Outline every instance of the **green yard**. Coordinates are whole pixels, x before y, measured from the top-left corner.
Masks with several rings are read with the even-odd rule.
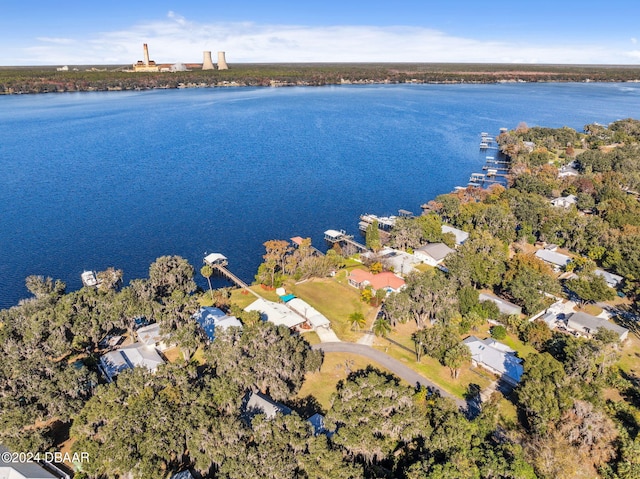
[[[357,311],[362,311],[368,323],[364,329],[368,329],[375,318],[376,308],[369,306],[361,301],[359,290],[333,279],[316,279],[296,284],[286,285],[287,290],[304,300],[330,320],[332,328],[341,340],[355,342],[361,337],[362,332],[352,331],[348,319],[349,315]]]

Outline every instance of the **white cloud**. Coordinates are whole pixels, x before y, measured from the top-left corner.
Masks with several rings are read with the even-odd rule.
[[[75,43],[75,39],[65,38],[64,38],[42,37],[38,37],[35,39],[41,42],[57,44],[62,45],[66,45]]]
[[[96,64],[107,63],[130,64],[142,58],[142,43],[148,43],[151,58],[160,63],[187,62],[201,62],[203,50],[227,51],[227,62],[385,62],[489,62],[512,63],[621,63],[637,58],[633,52],[616,52],[598,44],[589,45],[584,43],[539,45],[502,41],[486,41],[449,35],[443,32],[427,28],[398,26],[390,27],[338,25],[334,26],[270,25],[247,22],[206,24],[189,20],[171,10],[165,19],[140,23],[126,30],[98,33],[93,38],[72,40],[66,39],[43,38],[39,44],[14,53],[21,63],[0,62],[4,64]]]
[[[630,40],[632,44],[637,44],[637,38],[633,37]]]

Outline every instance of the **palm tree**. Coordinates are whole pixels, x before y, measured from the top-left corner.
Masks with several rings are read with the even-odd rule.
[[[386,318],[382,317],[378,317],[373,324],[372,330],[375,335],[379,337],[387,337],[392,330],[391,326],[389,322]]]
[[[210,279],[213,274],[213,268],[208,264],[204,264],[206,265],[203,265],[200,271],[201,275],[207,279],[209,285],[212,302],[214,299],[212,287]]]
[[[356,331],[365,326],[366,322],[365,318],[362,312],[355,312],[350,315],[348,319],[351,325],[351,329],[355,331]]]

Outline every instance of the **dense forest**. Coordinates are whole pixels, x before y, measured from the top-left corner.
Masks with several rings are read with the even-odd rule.
[[[193,70],[161,73],[133,73],[122,71],[131,66],[70,67],[69,71],[58,71],[53,67],[0,67],[0,94],[122,90],[143,90],[157,88],[204,87],[211,86],[255,86],[324,85],[348,83],[493,83],[502,81],[551,82],[581,82],[586,81],[613,82],[640,81],[640,68],[632,66],[580,65],[445,64],[356,64],[233,64],[229,70],[217,70],[203,71],[194,65]]]
[[[384,316],[377,321],[383,336],[387,327],[415,321],[416,355],[434,357],[456,377],[456,371],[470,359],[460,339],[491,319],[502,323],[491,330],[496,339],[509,330],[534,349],[525,360],[521,382],[510,392],[497,392],[473,414],[429,390],[405,385],[396,377],[371,367],[350,372],[339,384],[329,406],[323,409],[313,397],[297,397],[306,376],[321,367],[324,357],[302,337],[230,304],[228,291],[198,291],[193,266],[178,256],[163,256],[150,265],[148,277],[121,286],[122,272],[112,268],[98,274],[100,286],[67,293],[64,283],[37,275],[25,279],[32,297],[0,313],[0,442],[17,451],[52,451],[64,444],[76,452],[89,452],[90,458],[76,478],[160,478],[188,468],[201,477],[330,478],[577,478],[632,479],[640,477],[640,378],[617,364],[623,348],[615,335],[601,329],[591,338],[576,337],[515,315],[501,315],[492,304],[478,301],[478,290],[489,290],[521,305],[527,317],[549,306],[553,296],[573,295],[585,303],[610,300],[615,294],[594,272],[597,266],[622,275],[626,314],[615,319],[635,333],[640,296],[640,205],[638,200],[640,121],[628,119],[606,125],[588,124],[582,132],[520,125],[496,139],[511,162],[510,187],[471,188],[439,196],[425,206],[424,216],[400,220],[384,240],[372,231],[366,241],[374,251],[368,265],[379,271],[387,266],[375,254],[384,241],[407,252],[433,241],[453,242],[440,228],[445,223],[470,232],[470,238],[448,257],[445,270],[432,269],[407,276],[405,289],[384,299]],[[96,368],[108,334],[133,335],[137,318],[152,318],[182,354],[152,374],[141,367],[122,372],[108,384]],[[305,241],[295,250],[282,241],[266,241],[266,254],[256,280],[274,287],[287,280],[325,276],[344,266],[348,252],[336,248],[324,257],[314,255]],[[241,319],[243,329],[231,328],[209,342],[192,317],[201,304],[213,303]],[[562,279],[530,251],[539,242],[556,244],[575,254]],[[261,392],[291,408],[291,414],[247,416],[242,404],[250,392]],[[325,432],[317,434],[307,420],[314,413],[324,414]],[[577,199],[571,208],[551,206],[551,199],[570,195]],[[516,412],[510,416],[498,405],[503,393]],[[212,271],[203,266],[200,275],[210,278]]]

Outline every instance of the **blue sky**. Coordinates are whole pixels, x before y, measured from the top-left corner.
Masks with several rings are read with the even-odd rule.
[[[374,0],[274,1],[235,0],[231,1],[155,0],[151,2],[113,0],[98,2],[67,0],[60,2],[24,0],[6,2],[0,9],[0,65],[117,64],[132,63],[142,58],[142,43],[148,43],[152,59],[162,63],[201,62],[203,50],[226,51],[228,63],[263,62],[456,62],[619,64],[640,64],[640,3],[616,0],[595,4],[585,1],[468,1],[403,0],[396,2]]]

